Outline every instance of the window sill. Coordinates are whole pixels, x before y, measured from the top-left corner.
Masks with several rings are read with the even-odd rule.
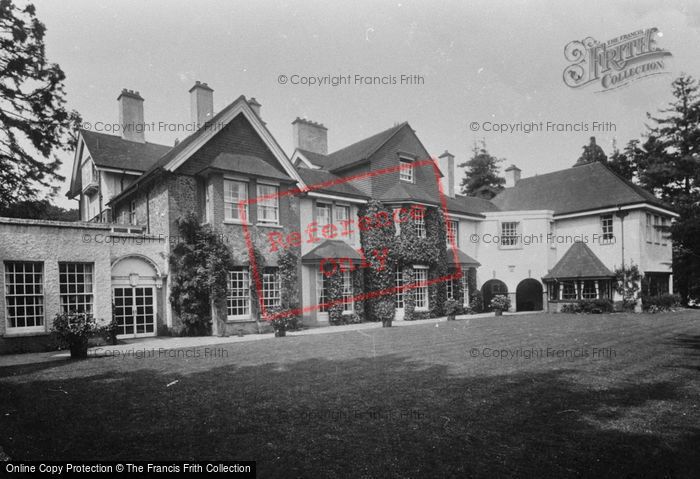
[[[29,337],[32,336],[47,336],[51,333],[43,329],[40,330],[38,329],[36,330],[12,331],[8,330],[3,334],[3,338]]]
[[[249,316],[247,317],[227,317],[226,322],[227,323],[238,323],[249,322],[253,322],[256,320]]]
[[[223,224],[232,225],[243,225],[244,223],[249,224],[240,220],[231,219],[227,219],[223,221]]]
[[[270,228],[283,229],[283,226],[279,224],[269,223],[256,223],[256,226],[261,227],[266,227]]]

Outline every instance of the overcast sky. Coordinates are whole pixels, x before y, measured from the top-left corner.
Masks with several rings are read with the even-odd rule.
[[[615,137],[621,146],[642,134],[647,111],[654,112],[670,100],[670,82],[683,71],[700,77],[700,2],[620,1],[397,1],[389,2],[367,1],[152,1],[37,0],[38,17],[47,25],[47,49],[50,60],[59,63],[65,72],[69,107],[78,110],[87,122],[117,122],[117,97],[122,88],[138,90],[145,99],[145,121],[184,123],[190,121],[188,90],[197,79],[214,87],[215,111],[221,109],[240,95],[256,97],[262,105],[262,117],[289,156],[293,150],[291,121],[298,116],[324,123],[329,129],[329,147],[331,151],[407,120],[433,155],[449,149],[460,162],[468,158],[474,141],[485,139],[489,152],[522,168],[524,177],[568,167],[574,163],[592,134],[608,155]],[[610,92],[596,93],[594,87],[571,89],[562,82],[562,72],[568,64],[562,51],[567,43],[590,36],[602,42],[650,26],[660,29],[659,46],[673,53],[666,63],[669,74],[646,78]],[[423,85],[337,86],[280,85],[279,75],[423,75]],[[613,122],[615,132],[529,133],[471,132],[469,123],[487,121],[511,123],[548,121],[566,123]],[[170,145],[186,135],[163,131],[147,134],[147,140]],[[62,171],[69,178],[72,158],[66,157]]]

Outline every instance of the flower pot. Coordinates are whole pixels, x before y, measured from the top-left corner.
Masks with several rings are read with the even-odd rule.
[[[285,337],[286,335],[286,330],[275,330],[275,337]]]
[[[70,349],[71,359],[87,359],[88,343],[86,338],[84,341],[77,341],[70,344]]]
[[[495,316],[502,316],[502,311],[500,310],[495,310]]]

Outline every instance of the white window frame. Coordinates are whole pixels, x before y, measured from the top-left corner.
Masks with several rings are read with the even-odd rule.
[[[343,279],[342,301],[343,303],[343,312],[354,312],[353,286],[351,272],[347,269],[342,271]]]
[[[410,183],[414,183],[414,168],[412,165],[414,160],[406,157],[399,157],[399,163],[401,166],[406,165],[411,165],[409,168],[401,168],[399,172],[400,173],[399,180]]]
[[[263,305],[266,310],[269,308],[278,307],[281,305],[281,277],[279,273],[279,269],[275,267],[267,268],[262,275],[262,287]]]
[[[317,310],[321,313],[327,313],[329,308],[325,304],[327,300],[326,295],[327,279],[324,273],[318,269],[316,269],[316,290],[318,301],[319,309]]]
[[[258,183],[256,189],[256,194],[257,198],[273,195],[273,197],[256,201],[258,217],[257,218],[257,223],[261,225],[280,225],[279,186],[279,185],[264,183]],[[274,211],[274,218],[270,219],[263,219],[262,211]],[[263,192],[262,189],[274,189],[274,192]]]
[[[520,222],[514,221],[504,221],[500,223],[500,243],[501,247],[508,248],[515,248],[519,247]]]
[[[316,201],[316,215],[315,219],[319,230],[322,230],[324,226],[328,225],[333,224],[333,208],[332,203],[322,202]],[[320,215],[320,211],[327,211],[327,217],[322,219]]]
[[[415,230],[418,237],[422,238],[426,238],[427,234],[425,223],[425,218],[426,210],[425,208],[415,209],[415,213],[418,217],[413,219]]]
[[[350,205],[342,204],[333,204],[333,212],[332,212],[334,224],[337,226],[339,232],[346,231],[344,230],[349,229],[350,233],[344,236],[339,236],[350,242],[353,240],[353,229],[351,225],[348,229],[348,223],[351,219],[352,213],[352,209]],[[347,211],[347,217],[342,218],[337,214],[341,211]]]
[[[468,271],[466,268],[462,268],[462,275],[460,279],[462,284],[463,302],[463,306],[468,307],[470,303],[470,297],[468,275]]]
[[[395,309],[405,309],[404,295],[405,291],[400,288],[404,285],[403,274],[403,269],[397,265],[394,272],[394,276],[396,292],[394,300],[395,305]]]
[[[4,261],[4,271],[6,322],[6,332],[10,334],[18,334],[45,331],[45,310],[44,263],[32,261]],[[27,306],[34,307],[34,313],[30,315],[27,314]],[[18,315],[16,310],[20,307],[24,307],[24,314]],[[24,326],[17,326],[17,319],[23,319]],[[30,284],[33,290],[31,294],[27,294],[26,289]],[[27,274],[32,275],[31,282],[25,282]],[[26,326],[28,318],[32,318],[33,325]],[[22,293],[17,293],[17,286],[21,286]],[[17,265],[22,265],[21,271],[16,270]],[[15,327],[11,323],[11,319],[15,319]],[[10,314],[14,306],[15,315]],[[32,266],[29,272],[26,266]],[[32,298],[32,302],[27,302],[28,298]],[[21,277],[21,282],[15,281]],[[38,282],[35,276],[39,275]]]
[[[61,312],[66,313],[73,311],[84,313],[93,314],[94,310],[95,281],[94,280],[94,263],[78,262],[59,262],[59,295]]]
[[[240,267],[228,272],[227,285],[227,320],[244,319],[250,319],[251,315],[250,273],[248,267]],[[234,282],[241,283],[239,287],[233,288]],[[244,313],[233,314],[242,308]],[[240,274],[238,278],[234,277]],[[240,301],[243,303],[238,303]]]
[[[658,245],[661,243],[660,216],[656,215],[654,215],[654,243]]]
[[[242,223],[243,219],[239,217],[240,212],[239,205],[240,202],[245,202],[244,207],[246,223],[249,221],[249,210],[247,201],[249,198],[249,184],[247,181],[233,178],[224,178],[224,221],[227,222]],[[243,188],[244,197],[240,198],[240,188],[238,191],[239,195],[234,197],[229,190],[229,185],[233,184],[244,187]]]
[[[450,219],[445,222],[446,227],[446,231],[447,245],[450,246],[454,243],[450,238],[453,237],[455,246],[459,248],[459,221]],[[454,225],[454,229],[449,225]]]
[[[646,213],[646,230],[645,228],[646,234],[646,242],[648,243],[652,243],[653,241],[653,225],[652,214],[648,213]]]
[[[425,311],[429,310],[429,287],[425,285],[423,286],[418,286],[413,289],[414,296],[415,311]],[[414,283],[427,282],[428,280],[428,267],[420,265],[413,265],[414,275]],[[423,306],[419,306],[419,297],[422,296],[421,300],[424,304]]]
[[[613,240],[614,236],[614,222],[612,214],[600,215],[600,219],[602,238],[605,241],[609,241]]]

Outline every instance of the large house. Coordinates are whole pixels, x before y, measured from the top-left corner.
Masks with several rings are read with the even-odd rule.
[[[118,98],[122,136],[80,130],[68,195],[78,201],[81,221],[73,223],[0,218],[0,258],[4,294],[0,295],[0,351],[29,350],[47,343],[51,320],[59,311],[85,310],[102,319],[117,318],[120,338],[158,335],[181,325],[170,304],[170,253],[178,238],[177,219],[190,212],[222,234],[237,263],[229,273],[224,335],[260,331],[260,310],[252,290],[260,285],[261,308],[279,305],[283,287],[278,270],[279,255],[288,248],[299,258],[300,304],[304,323],[312,327],[329,323],[329,280],[322,267],[329,262],[341,264],[343,314],[366,320],[365,302],[374,292],[366,290],[361,266],[371,252],[363,250],[362,212],[371,204],[387,210],[396,244],[407,248],[388,252],[386,262],[394,281],[389,294],[398,320],[444,314],[444,301],[451,298],[467,306],[477,289],[487,304],[496,293],[510,296],[513,311],[559,310],[562,305],[580,299],[619,299],[613,283],[615,268],[636,264],[654,293],[672,292],[671,245],[664,231],[677,214],[647,191],[618,177],[603,163],[584,164],[543,175],[522,178],[516,166],[508,167],[506,188],[495,196],[467,197],[455,194],[455,157],[447,151],[433,159],[409,124],[404,122],[331,153],[327,148],[328,129],[322,124],[299,118],[292,122],[295,148],[290,156],[282,149],[262,119],[260,103],[242,96],[215,113],[212,88],[199,81],[189,90],[192,122],[200,128],[172,147],[145,141],[143,99],[138,92],[123,90]],[[251,251],[244,229],[246,225],[252,245],[266,257],[258,278],[254,278]]]

